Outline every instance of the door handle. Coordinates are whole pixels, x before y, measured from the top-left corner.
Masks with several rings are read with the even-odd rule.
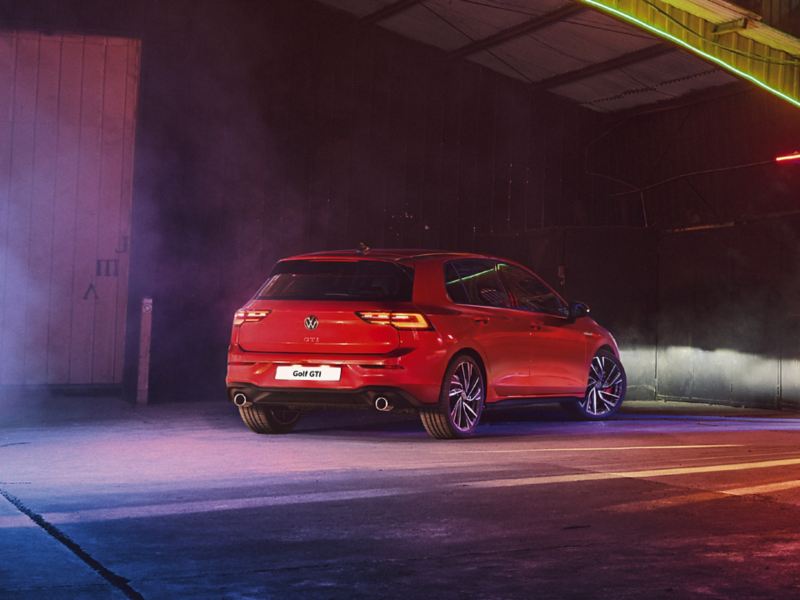
[[[530,328],[533,332],[537,332],[542,330],[542,325],[537,323],[532,323],[530,324]]]
[[[487,317],[474,317],[473,320],[476,324],[481,324],[485,325],[489,323],[489,318]]]

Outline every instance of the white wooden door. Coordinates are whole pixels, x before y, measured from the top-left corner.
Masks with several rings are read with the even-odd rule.
[[[24,32],[0,32],[0,385],[37,384],[120,384],[122,376],[130,248],[130,224],[135,121],[141,45],[138,40],[94,36],[52,35]]]

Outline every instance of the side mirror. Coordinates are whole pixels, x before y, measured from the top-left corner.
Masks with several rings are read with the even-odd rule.
[[[582,317],[587,316],[590,312],[590,307],[585,303],[577,301],[569,303],[569,320],[573,322]]]

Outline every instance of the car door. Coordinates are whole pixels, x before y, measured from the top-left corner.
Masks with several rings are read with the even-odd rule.
[[[528,319],[529,330],[527,354],[531,376],[531,395],[566,395],[583,394],[587,384],[587,357],[588,343],[583,328],[568,318],[568,305],[548,286],[532,273],[517,266],[501,263],[498,267],[498,272],[507,290],[512,305]]]
[[[497,271],[498,262],[481,259],[463,259],[448,263],[445,267],[446,288],[451,299],[459,305],[461,320],[465,320],[466,342],[480,350],[486,360],[487,384],[496,396],[524,396],[530,387],[529,361],[525,358],[529,350],[529,336],[530,318],[525,312],[514,309]]]

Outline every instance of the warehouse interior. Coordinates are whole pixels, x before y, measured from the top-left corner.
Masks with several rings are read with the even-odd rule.
[[[38,185],[11,177],[10,191],[40,197],[45,217],[5,231],[8,251],[3,288],[3,384],[122,389],[130,398],[136,383],[141,300],[153,298],[151,397],[155,402],[221,398],[231,314],[258,288],[276,259],[293,253],[367,243],[374,247],[417,247],[484,251],[528,263],[568,298],[589,302],[597,319],[616,333],[629,370],[631,397],[781,408],[800,407],[800,349],[797,345],[798,249],[797,167],[773,160],[798,148],[797,106],[700,55],[588,4],[556,0],[535,4],[512,0],[463,1],[173,2],[138,0],[106,9],[95,2],[37,0],[0,4],[0,17],[7,35],[3,60],[7,73],[31,71],[43,90],[48,70],[59,90],[83,86],[82,102],[116,102],[127,112],[120,127],[99,123],[99,142],[71,158],[39,156],[34,145],[6,155],[12,173],[28,159],[35,175],[51,161],[80,163],[88,152],[100,157],[95,171],[84,166],[72,193],[59,175]],[[58,246],[60,196],[87,197],[82,186],[123,198],[118,208],[100,208],[131,219],[110,232],[98,226],[94,245],[108,252],[64,268],[41,253]],[[736,60],[749,61],[750,72],[775,70],[790,85],[796,15],[788,5],[741,31]],[[14,119],[64,144],[68,101],[45,103],[9,85],[3,103]],[[14,260],[67,274],[40,293],[41,282],[15,277]],[[53,300],[69,285],[72,342],[59,333],[64,324]],[[755,14],[746,6],[712,16],[722,25]],[[87,73],[106,75],[105,94],[89,96]],[[123,285],[107,295],[98,288],[114,270]],[[679,25],[693,36],[702,19],[691,14]],[[107,75],[127,63],[118,94]],[[48,322],[31,319],[47,302]],[[29,241],[44,236],[56,241],[38,248]],[[717,47],[737,35],[723,28]],[[85,115],[72,132],[89,128]],[[26,319],[16,320],[21,296]],[[23,353],[12,340],[26,336]],[[115,298],[108,310],[98,296]]]
[[[0,598],[533,598],[800,598],[800,342],[800,0],[18,0],[0,0]],[[479,252],[529,265],[567,300],[585,301],[619,346],[577,306],[530,316],[519,301],[455,303],[439,282],[455,260],[437,255],[415,274],[436,288],[424,306],[404,278],[409,297],[366,301],[323,291],[326,308],[295,302],[286,337],[250,357],[232,325],[279,259],[300,253],[361,248],[352,262],[364,262],[364,247]],[[472,347],[445,353],[447,317],[478,330],[504,311],[513,314],[490,341],[520,388],[493,406]],[[551,392],[527,398],[549,360],[551,381],[572,367],[572,404]],[[257,327],[284,298],[255,300],[236,320]],[[572,414],[592,391],[618,399],[605,414]],[[469,279],[489,272],[506,289],[493,264],[480,259],[482,272],[454,275],[468,300]],[[325,318],[341,327],[313,352],[314,331]],[[407,406],[392,377],[433,400]],[[456,433],[453,418],[471,401],[474,419]],[[432,343],[417,353],[400,345],[403,334]],[[540,319],[563,333],[539,342]],[[352,381],[382,382],[388,399]],[[361,406],[335,403],[359,393]],[[337,377],[304,383],[324,371]],[[473,374],[458,380],[456,364]]]

